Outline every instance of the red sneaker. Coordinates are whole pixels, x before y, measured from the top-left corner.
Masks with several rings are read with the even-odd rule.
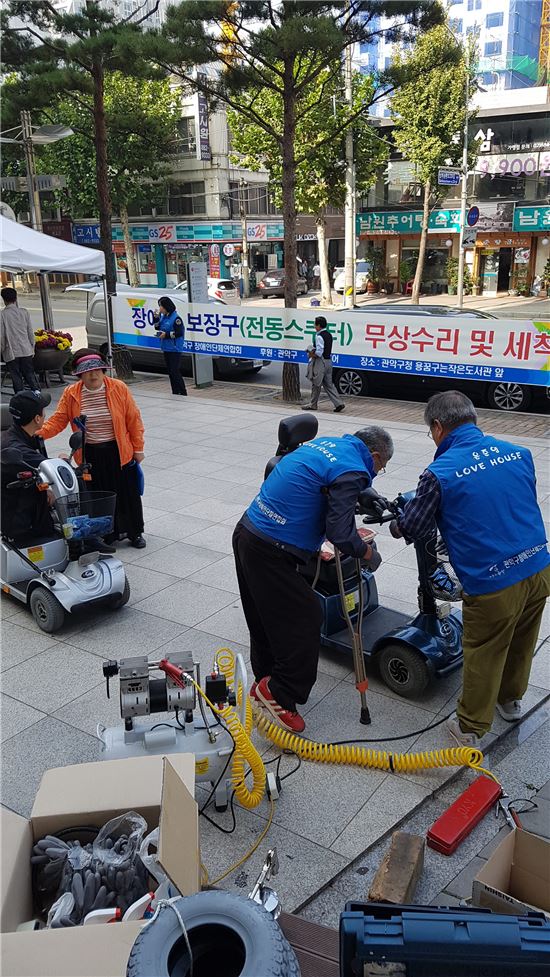
[[[255,703],[261,704],[257,694],[257,684],[255,680],[251,686],[249,692],[249,698]]]
[[[298,712],[285,709],[279,705],[273,697],[270,691],[268,681],[268,677],[264,677],[257,683],[255,691],[257,699],[262,703],[275,721],[286,730],[295,733],[300,733],[304,731],[305,727],[305,722]]]

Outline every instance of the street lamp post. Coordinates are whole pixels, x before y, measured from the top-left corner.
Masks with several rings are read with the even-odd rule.
[[[31,223],[34,230],[41,232],[43,228],[39,193],[37,185],[34,152],[34,144],[50,144],[73,135],[73,130],[66,126],[60,125],[43,125],[33,129],[29,111],[22,111],[20,116],[21,128],[20,134],[16,138],[6,133],[0,134],[0,143],[22,145],[24,150],[26,167],[26,179]],[[39,271],[38,276],[44,323],[45,328],[49,331],[53,329],[53,317],[50,299],[48,275]],[[8,133],[13,133],[16,129],[10,129]]]
[[[39,232],[43,231],[40,197],[36,185],[36,172],[33,141],[32,140],[33,133],[30,114],[26,110],[21,112],[21,118],[22,140],[25,154],[27,186],[32,228]],[[44,322],[45,331],[53,331],[54,326],[50,295],[48,274],[38,271],[39,288]]]
[[[460,219],[459,254],[457,292],[457,305],[458,309],[463,309],[464,287],[465,251],[464,242],[464,234],[466,226],[467,206],[468,153],[468,140],[469,120],[468,116],[469,106],[469,80],[470,58],[469,43],[465,47],[465,110],[463,135],[462,173]]]

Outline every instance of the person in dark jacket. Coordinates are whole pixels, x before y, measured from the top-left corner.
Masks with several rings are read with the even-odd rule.
[[[302,407],[303,410],[317,410],[319,398],[322,389],[324,390],[334,406],[334,412],[340,413],[345,409],[345,405],[338,395],[332,379],[332,355],[333,337],[327,327],[327,319],[323,316],[317,316],[314,322],[316,333],[315,344],[313,354],[314,361],[311,380],[312,386],[311,403]]]
[[[363,559],[373,571],[382,562],[376,548],[363,540],[356,529],[355,511],[358,496],[386,466],[393,454],[393,441],[384,429],[372,426],[343,437],[321,437],[306,443],[278,463],[237,525],[233,537],[233,548],[242,606],[250,633],[251,663],[255,679],[249,694],[285,729],[301,733],[306,726],[295,706],[305,703],[316,680],[320,641],[321,610],[318,598],[304,577],[297,572],[298,564],[307,564],[326,538],[342,553]]]
[[[543,518],[537,502],[535,470],[530,450],[483,433],[477,426],[477,415],[473,403],[461,392],[452,390],[432,396],[423,415],[437,449],[433,461],[420,477],[415,497],[406,505],[401,516],[389,526],[393,535],[409,542],[430,536],[436,523],[446,545],[450,560],[463,589],[463,686],[456,713],[447,721],[450,734],[460,745],[477,747],[492,725],[495,708],[506,721],[513,722],[521,718],[521,701],[527,687],[545,603],[550,594],[550,558]]]
[[[38,394],[32,391],[21,391],[10,399],[9,410],[13,418],[12,426],[1,434],[1,509],[3,533],[15,541],[29,537],[36,539],[55,534],[47,493],[38,490],[34,484],[26,488],[8,489],[8,483],[15,481],[19,473],[27,469],[36,469],[47,456],[43,439],[36,434],[45,422],[45,409],[51,402],[50,394]]]
[[[173,395],[187,395],[185,383],[181,373],[181,357],[184,346],[184,324],[173,301],[168,297],[162,297],[158,303],[159,307],[158,320],[156,327],[160,340],[160,344],[168,371],[172,391]]]

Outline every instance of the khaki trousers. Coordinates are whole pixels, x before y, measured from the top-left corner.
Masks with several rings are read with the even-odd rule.
[[[550,596],[550,566],[530,577],[498,592],[479,596],[463,596],[463,634],[464,665],[462,693],[457,705],[457,714],[462,730],[482,735],[491,728],[496,704],[522,699],[528,684],[533,654],[536,646],[546,599]]]

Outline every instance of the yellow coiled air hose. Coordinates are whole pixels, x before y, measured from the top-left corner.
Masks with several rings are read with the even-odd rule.
[[[212,703],[198,684],[191,678],[190,680],[213,712],[223,720],[235,744],[235,752],[231,775],[231,782],[236,798],[242,806],[248,809],[252,809],[258,806],[264,796],[266,776],[262,759],[250,739],[249,732],[242,725],[234,709],[229,705],[220,709]],[[246,766],[250,767],[253,779],[252,788],[247,787],[244,775]],[[252,712],[248,704],[246,725],[252,727]],[[246,694],[246,690],[242,690],[242,694]],[[250,720],[247,719],[250,710]]]
[[[256,711],[253,717],[259,733],[268,739],[282,751],[292,752],[302,759],[320,763],[349,765],[379,769],[392,772],[410,773],[428,769],[458,766],[467,766],[496,780],[493,774],[481,766],[483,759],[482,751],[473,747],[461,747],[433,750],[414,753],[396,753],[370,749],[356,745],[341,745],[311,741],[298,736],[285,730],[272,721],[266,714]],[[219,653],[218,663],[221,671],[228,677],[234,677],[235,667],[233,652],[224,648]]]

